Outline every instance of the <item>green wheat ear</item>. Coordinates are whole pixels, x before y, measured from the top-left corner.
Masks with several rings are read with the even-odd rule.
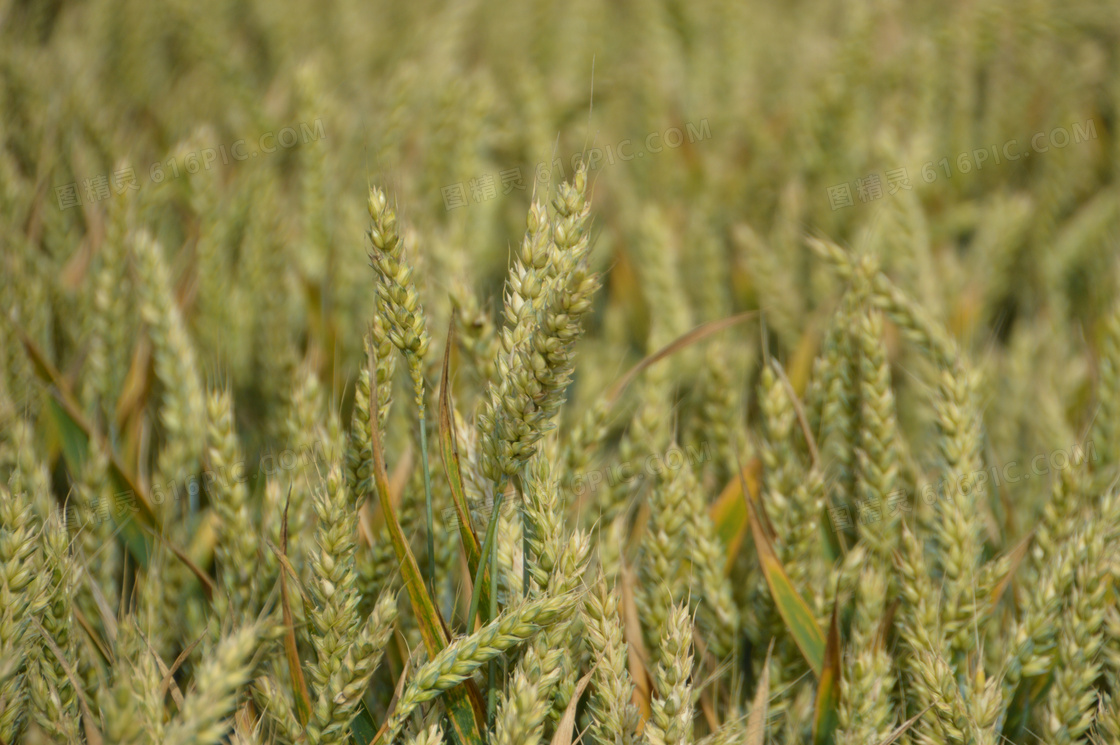
[[[175,294],[161,245],[149,234],[142,230],[132,238],[132,251],[141,305],[141,316],[147,326],[153,349],[155,373],[164,390],[160,414],[167,433],[166,443],[159,456],[159,469],[165,479],[181,482],[196,472],[202,451],[206,423],[205,402],[196,355],[182,314],[174,300]]]

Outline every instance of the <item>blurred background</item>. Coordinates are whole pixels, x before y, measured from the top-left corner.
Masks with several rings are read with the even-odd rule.
[[[595,263],[606,281],[580,353],[573,398],[591,402],[642,356],[704,321],[761,307],[765,321],[739,330],[673,364],[682,398],[703,382],[705,366],[724,366],[739,392],[750,390],[762,339],[801,391],[839,292],[829,268],[805,247],[805,235],[820,235],[872,257],[975,355],[991,386],[1016,381],[986,412],[994,448],[1032,454],[1077,440],[1092,383],[1084,355],[1093,356],[1101,311],[1117,293],[1120,66],[1120,5],[1107,1],[809,2],[358,2],[11,0],[0,4],[0,234],[3,305],[81,391],[94,308],[110,310],[109,370],[146,370],[133,271],[121,260],[123,235],[146,227],[163,247],[175,296],[206,378],[232,384],[244,433],[258,447],[278,436],[271,415],[301,364],[329,383],[336,407],[347,410],[374,301],[368,259],[367,183],[381,184],[397,203],[437,349],[458,307],[461,344],[484,343],[497,316],[511,248],[520,241],[531,195],[548,197],[581,156],[592,166]],[[119,432],[134,426],[145,388],[131,376],[111,372],[109,391],[86,395]],[[9,326],[1,326],[4,394],[17,404],[32,391],[27,359]],[[904,370],[921,363],[892,340],[893,362]],[[915,382],[903,371],[895,376],[901,399]]]

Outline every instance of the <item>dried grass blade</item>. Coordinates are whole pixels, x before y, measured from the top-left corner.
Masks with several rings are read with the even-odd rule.
[[[749,311],[737,315],[701,324],[640,361],[619,379],[609,390],[607,396],[608,403],[613,404],[630,383],[644,370],[659,361],[705,338],[725,329],[755,317],[759,311]]]
[[[165,676],[160,685],[161,696],[165,694],[172,686],[176,692],[179,687],[175,684],[173,676],[203,639],[203,636],[199,636],[181,652],[171,666],[161,671]],[[182,702],[182,695],[180,691],[176,698],[176,702],[181,708]],[[162,666],[162,661],[156,655],[158,663]],[[148,642],[149,648],[151,648],[150,642]],[[153,648],[153,654],[157,654]]]
[[[562,717],[558,723],[550,745],[571,745],[576,714],[579,701],[591,678],[597,665],[593,665],[591,670],[582,677],[578,682]]]
[[[901,725],[889,736],[877,745],[892,745],[907,731],[929,711],[933,704],[929,704],[923,710]]]
[[[768,714],[770,687],[770,679],[769,668],[774,644],[772,639],[766,658],[759,683],[753,701],[748,720],[744,741],[744,745],[763,745]]]
[[[623,615],[624,637],[627,643],[628,663],[629,669],[634,685],[634,702],[639,707],[642,725],[649,719],[651,711],[652,681],[648,669],[649,656],[644,644],[634,590],[634,573],[624,564],[621,570],[619,581],[622,601],[620,611]]]
[[[99,637],[84,613],[83,614],[76,604],[72,603],[71,610],[75,619],[85,632],[90,640],[94,645],[102,658],[110,667],[115,663],[111,651]]]

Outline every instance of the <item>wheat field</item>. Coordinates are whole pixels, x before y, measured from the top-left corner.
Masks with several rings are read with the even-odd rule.
[[[683,2],[679,0],[491,2],[0,0],[0,743],[510,745],[935,745],[1120,743],[1120,4],[1098,0]]]

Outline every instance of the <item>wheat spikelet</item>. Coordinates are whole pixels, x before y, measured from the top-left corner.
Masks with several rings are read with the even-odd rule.
[[[522,657],[510,680],[497,713],[492,740],[497,745],[535,745],[543,739],[545,721],[550,710],[548,690],[556,681],[558,664],[561,650],[556,649],[549,651],[549,659],[541,661],[535,649],[529,649]],[[545,668],[551,669],[552,674],[546,673]]]
[[[110,207],[108,226],[100,250],[99,262],[92,285],[92,311],[89,315],[89,373],[88,382],[83,389],[83,403],[88,412],[95,413],[117,399],[122,383],[121,375],[127,364],[127,353],[130,347],[128,335],[130,306],[126,294],[119,291],[126,280],[126,244],[128,213],[125,205],[114,203]]]
[[[425,727],[422,731],[411,737],[406,741],[408,745],[440,745],[444,742],[442,729],[438,722]]]
[[[153,655],[145,642],[136,617],[131,615],[121,621],[114,651],[118,662],[114,667],[111,686],[98,690],[98,701],[102,716],[104,734],[114,742],[130,743],[164,742],[165,714],[160,688],[162,678]]]
[[[456,323],[456,337],[460,346],[467,355],[476,371],[480,381],[484,384],[494,380],[497,373],[496,361],[501,345],[497,328],[490,312],[483,309],[476,294],[466,286],[464,280],[458,279],[453,282],[451,297]]]
[[[556,670],[558,677],[551,715],[554,723],[561,719],[575,690],[580,664],[579,656],[582,631],[581,617],[577,614],[572,614],[560,619],[549,627],[533,641],[538,657],[547,662],[542,671],[551,676],[552,670],[547,666],[552,660],[551,654],[555,649],[560,651]],[[584,579],[591,553],[590,534],[577,530],[571,534],[561,550],[557,564],[549,580],[547,594],[556,597],[563,597],[581,591],[584,586]]]
[[[548,587],[550,577],[557,566],[561,549],[562,533],[559,508],[559,483],[545,458],[535,457],[528,466],[530,476],[523,495],[524,507],[522,514],[525,521],[524,529],[528,553],[525,558],[528,574],[539,589]]]
[[[677,538],[685,532],[690,521],[688,491],[691,485],[682,468],[669,474],[658,475],[650,493],[650,522],[646,529],[648,537],[643,541],[639,572],[641,588],[636,597],[647,634],[651,650],[659,650],[660,646],[656,642],[669,620],[672,607],[684,597],[690,558],[689,547]]]

